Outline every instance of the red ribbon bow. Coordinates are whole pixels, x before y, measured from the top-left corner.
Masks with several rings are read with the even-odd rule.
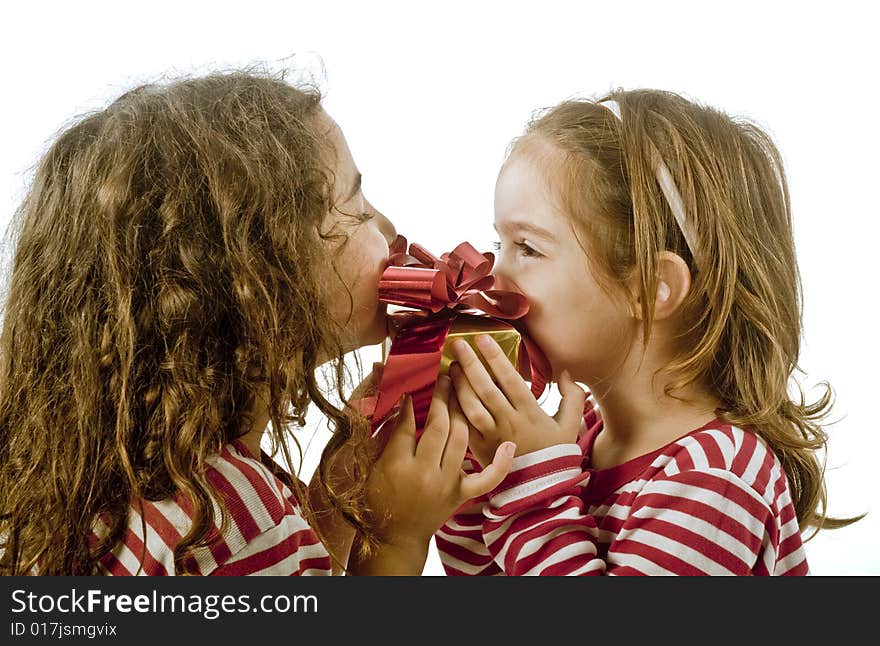
[[[424,426],[438,375],[443,347],[451,325],[458,315],[465,314],[495,319],[517,329],[521,337],[518,371],[531,380],[531,389],[536,398],[544,391],[550,375],[549,363],[539,348],[514,321],[521,318],[528,312],[529,306],[523,294],[493,288],[494,278],[490,273],[495,259],[491,252],[480,253],[468,242],[461,243],[451,252],[436,257],[418,244],[412,243],[407,254],[407,239],[399,234],[391,247],[392,255],[379,283],[379,299],[384,302],[411,308],[418,311],[391,314],[402,318],[403,322],[392,342],[379,385],[377,397],[361,401],[363,411],[370,416],[374,434],[407,393],[411,395],[417,430]]]

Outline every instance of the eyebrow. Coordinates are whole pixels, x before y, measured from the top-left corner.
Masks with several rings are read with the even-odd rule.
[[[500,224],[500,229],[508,233],[512,233],[515,231],[524,231],[533,234],[537,237],[553,243],[556,239],[552,233],[545,229],[526,221],[513,221]],[[493,225],[496,231],[499,231],[499,225]]]
[[[362,184],[362,175],[359,171],[355,178],[349,193],[345,198],[343,202],[347,202],[356,195],[361,188]]]

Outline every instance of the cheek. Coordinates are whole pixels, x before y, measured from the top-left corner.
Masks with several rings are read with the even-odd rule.
[[[628,329],[617,308],[602,294],[597,294],[583,285],[571,283],[565,285],[555,284],[529,298],[532,305],[525,321],[526,329],[547,356],[557,374],[563,369],[577,371],[585,367],[598,368],[603,367],[611,355],[618,356]]]
[[[530,311],[525,320],[526,329],[553,362],[565,354],[569,354],[576,345],[580,345],[584,331],[584,321],[581,314],[571,301],[564,299],[556,299],[552,293],[545,292],[542,296],[530,299],[531,305]]]
[[[529,312],[524,319],[526,330],[546,352],[555,354],[554,349],[560,347],[564,347],[571,342],[571,328],[576,328],[578,316],[575,311],[574,300],[578,297],[554,284],[550,284],[541,289],[523,289],[522,292],[528,299],[530,306]]]
[[[384,238],[365,227],[361,227],[351,237],[345,259],[345,272],[343,276],[352,296],[353,304],[352,318],[367,326],[377,314],[377,310],[384,310],[378,300],[378,285],[387,260],[388,248]]]
[[[377,269],[370,269],[368,272],[366,269],[358,274],[352,289],[352,294],[354,302],[354,309],[356,314],[360,312],[369,314],[374,311],[378,306],[378,287],[381,271]]]

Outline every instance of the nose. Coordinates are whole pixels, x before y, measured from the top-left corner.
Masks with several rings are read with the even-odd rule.
[[[507,270],[506,264],[503,259],[503,256],[500,255],[496,257],[492,270],[492,274],[495,280],[493,287],[496,289],[508,290],[512,290],[512,283],[511,278]]]
[[[375,216],[379,229],[385,238],[390,248],[392,244],[397,237],[397,232],[393,223],[382,213],[377,210]]]

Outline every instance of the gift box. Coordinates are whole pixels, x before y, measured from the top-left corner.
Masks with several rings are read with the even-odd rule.
[[[454,358],[450,344],[461,338],[473,346],[479,334],[488,334],[498,342],[510,362],[529,383],[536,398],[542,394],[550,377],[549,362],[518,321],[528,312],[528,303],[522,294],[496,289],[491,271],[495,256],[490,252],[479,253],[470,243],[462,242],[452,251],[436,257],[419,244],[408,245],[404,236],[398,236],[392,247],[392,253],[379,285],[379,299],[389,305],[389,336],[383,348],[385,364],[376,396],[358,403],[361,410],[370,417],[374,434],[378,434],[384,422],[399,405],[404,395],[410,395],[418,434],[423,429],[438,375],[446,373]]]
[[[491,376],[492,372],[476,345],[476,336],[484,334],[494,339],[508,360],[526,380],[532,378],[528,363],[521,367],[520,361],[522,354],[521,349],[523,342],[522,335],[519,330],[508,322],[490,317],[471,314],[460,313],[451,321],[440,356],[438,375],[447,375],[450,365],[456,360],[451,346],[457,339],[469,343]],[[392,312],[389,319],[389,336],[383,344],[382,353],[383,363],[387,361],[393,341],[399,329],[412,322],[411,318],[397,316]]]

